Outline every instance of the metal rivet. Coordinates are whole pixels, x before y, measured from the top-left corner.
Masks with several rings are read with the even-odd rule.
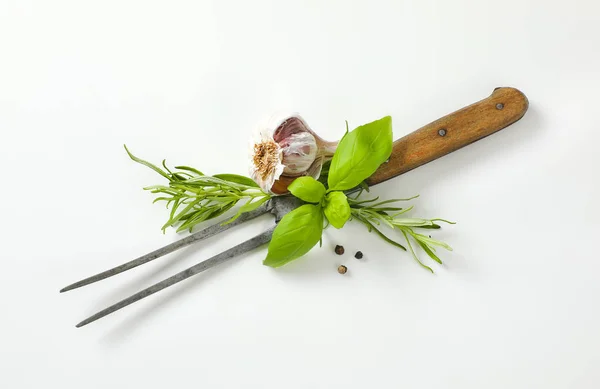
[[[504,104],[503,103],[499,103],[496,105],[496,109],[501,110],[504,108]]]
[[[447,133],[446,129],[442,129],[438,130],[438,132],[439,136],[443,136],[442,137],[446,135]]]

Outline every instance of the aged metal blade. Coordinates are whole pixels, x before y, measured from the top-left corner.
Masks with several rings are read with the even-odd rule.
[[[264,204],[255,210],[243,214],[234,221],[228,224],[215,224],[179,240],[136,259],[113,268],[82,280],[72,284],[60,290],[61,293],[87,285],[91,284],[134,268],[182,248],[213,236],[219,233],[227,230],[244,222],[255,218],[270,211],[268,204]]]
[[[254,249],[270,241],[272,235],[275,228],[275,225],[266,231],[240,244],[235,246],[189,268],[147,288],[107,308],[95,314],[76,325],[78,328],[86,325],[114,312],[155,293],[166,288],[215,266],[225,262],[239,255]]]

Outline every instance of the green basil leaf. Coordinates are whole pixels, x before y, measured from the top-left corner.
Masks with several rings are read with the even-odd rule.
[[[309,176],[304,177],[300,177],[296,179],[288,186],[288,190],[296,197],[306,202],[313,203],[319,203],[322,199],[325,194],[326,190],[322,183]]]
[[[378,167],[390,157],[392,149],[392,121],[390,115],[376,121],[358,127],[343,137],[338,146],[331,163],[328,178],[329,190],[345,190],[354,188],[376,171]]]
[[[255,181],[248,177],[243,176],[235,174],[215,174],[217,175],[213,175],[213,177],[223,180],[233,182],[235,183],[258,188],[259,186]]]
[[[326,199],[326,205],[324,209],[325,215],[329,221],[334,227],[338,229],[342,228],[351,215],[351,210],[347,200],[346,196],[343,192],[335,191],[327,194]]]
[[[279,267],[308,253],[319,241],[321,237],[323,226],[323,218],[320,206],[309,204],[305,204],[285,215],[278,224],[274,232],[268,248],[268,254],[262,264],[272,267]]]

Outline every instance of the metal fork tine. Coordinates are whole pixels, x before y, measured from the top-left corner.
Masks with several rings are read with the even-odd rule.
[[[264,204],[255,210],[243,214],[234,221],[228,224],[215,224],[175,242],[149,253],[136,259],[95,275],[82,280],[65,287],[60,290],[61,293],[87,285],[113,276],[141,265],[163,256],[172,252],[220,233],[251,219],[255,218],[269,211],[268,205]]]
[[[193,266],[162,281],[155,284],[103,310],[89,317],[76,325],[77,328],[84,326],[116,311],[166,288],[224,262],[238,255],[254,249],[270,241],[275,227],[275,226],[262,233],[244,242]]]

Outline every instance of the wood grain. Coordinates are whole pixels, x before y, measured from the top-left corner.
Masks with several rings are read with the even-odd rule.
[[[459,149],[496,132],[514,123],[523,117],[528,108],[528,101],[525,95],[517,89],[506,87],[496,88],[489,97],[437,120],[411,133],[394,142],[390,159],[379,168],[366,182],[370,185],[377,184],[409,171]]]

